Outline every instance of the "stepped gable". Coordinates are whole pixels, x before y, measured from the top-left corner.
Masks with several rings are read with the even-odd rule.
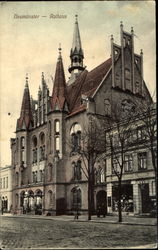
[[[92,96],[98,87],[102,80],[105,76],[109,70],[111,66],[111,58],[110,58],[89,72],[86,70],[83,71],[79,76],[75,82],[71,85],[67,87],[67,90],[69,98],[69,104],[71,108],[70,111],[70,115],[76,114],[78,112],[85,110],[85,105],[81,103],[81,99],[82,95],[84,95],[88,97]]]

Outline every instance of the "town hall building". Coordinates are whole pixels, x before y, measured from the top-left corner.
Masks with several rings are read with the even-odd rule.
[[[20,114],[16,126],[16,137],[11,139],[12,164],[12,212],[18,214],[25,213],[51,215],[72,214],[76,209],[76,205],[80,214],[87,213],[88,206],[87,179],[84,173],[84,163],[78,155],[78,149],[80,146],[83,130],[88,126],[91,116],[95,117],[110,116],[114,106],[118,105],[122,106],[130,105],[135,101],[141,104],[146,101],[152,101],[150,94],[143,79],[143,54],[142,49],[139,55],[134,52],[134,32],[132,27],[130,33],[124,31],[122,22],[120,26],[121,44],[115,44],[113,36],[111,36],[111,54],[108,60],[103,62],[92,70],[88,72],[84,64],[84,52],[81,43],[78,21],[76,16],[72,46],[70,52],[70,60],[71,64],[68,69],[70,76],[67,82],[65,78],[64,67],[62,59],[61,47],[59,50],[52,90],[49,91],[45,78],[44,73],[42,73],[37,101],[30,97],[29,84],[28,75],[26,79]],[[124,181],[123,193],[128,202],[132,204],[130,208],[124,208],[126,212],[137,214],[147,212],[144,207],[144,197],[141,191],[141,185],[145,185],[145,195],[149,197],[155,196],[155,181],[150,152],[142,147],[135,151],[133,156],[126,161],[132,161],[131,168],[127,168],[124,174],[123,183]],[[111,160],[101,158],[96,164],[96,174],[94,186],[94,211],[97,210],[98,204],[102,203],[107,213],[112,213],[116,211],[115,206],[116,196],[115,190],[117,181],[112,172]],[[142,169],[139,169],[139,161],[143,162]]]

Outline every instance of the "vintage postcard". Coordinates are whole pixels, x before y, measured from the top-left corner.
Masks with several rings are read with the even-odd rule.
[[[20,249],[121,249],[134,248],[151,249],[157,247],[157,166],[156,85],[156,34],[155,1],[142,1],[0,1],[0,155],[0,249]]]

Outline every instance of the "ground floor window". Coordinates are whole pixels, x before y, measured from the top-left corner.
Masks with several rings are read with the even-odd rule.
[[[122,211],[125,212],[133,212],[133,186],[130,184],[123,184],[121,188],[121,203]],[[118,196],[119,194],[118,185],[114,185],[112,188],[112,194],[113,200],[112,198],[113,204],[113,211],[118,211]]]

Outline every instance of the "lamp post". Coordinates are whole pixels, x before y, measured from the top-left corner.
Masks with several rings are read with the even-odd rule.
[[[78,207],[79,209],[78,204],[79,206],[78,201],[78,195],[79,187],[76,183],[75,187],[76,191],[76,202],[77,200],[76,207],[76,219],[78,220],[79,215],[78,212]]]

